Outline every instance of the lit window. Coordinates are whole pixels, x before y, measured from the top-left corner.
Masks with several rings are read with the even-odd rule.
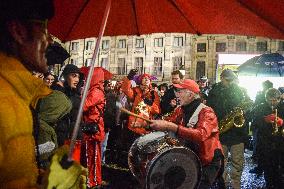
[[[197,43],[197,52],[206,52],[206,43]]]
[[[79,43],[80,42],[72,42],[71,45],[71,51],[78,51]]]
[[[124,39],[120,39],[118,42],[118,48],[126,48],[126,40]]]
[[[144,39],[136,39],[135,46],[137,48],[144,48]]]
[[[173,57],[173,70],[178,70],[183,67],[182,59],[183,58],[179,56],[177,57]]]
[[[102,58],[101,61],[101,67],[105,68],[106,70],[108,68],[109,60],[108,58]]]
[[[135,66],[134,64],[135,69],[139,70],[138,71],[138,74],[142,74],[143,72],[143,57],[136,57],[135,60]]]
[[[262,51],[267,51],[267,42],[265,41],[263,42],[257,42],[257,51],[264,52]]]
[[[182,47],[183,45],[183,37],[174,37],[173,46],[176,47]]]
[[[109,49],[109,40],[103,40],[102,43],[102,48],[103,50],[108,49]]]
[[[236,42],[236,51],[238,52],[242,51],[246,51],[246,47],[247,43],[245,42]]]
[[[278,46],[278,51],[284,51],[284,41],[279,41]]]
[[[155,38],[154,41],[154,47],[163,47],[163,38]]]
[[[78,64],[78,59],[76,58],[72,59],[70,59],[70,63],[77,66]]]
[[[118,67],[117,74],[122,75],[126,75],[127,74],[126,71],[127,73],[126,69],[126,65],[125,58],[118,58]]]
[[[216,43],[216,52],[225,52],[226,50],[226,43]]]
[[[84,49],[88,50],[92,50],[93,48],[94,41],[87,41],[86,46],[86,48]]]
[[[85,66],[90,66],[92,62],[92,58],[87,58],[85,61]]]
[[[154,57],[154,75],[162,75],[162,57]]]

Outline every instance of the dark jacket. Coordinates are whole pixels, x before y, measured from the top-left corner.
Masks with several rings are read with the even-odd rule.
[[[176,99],[175,91],[175,87],[171,86],[170,89],[168,89],[165,93],[163,97],[161,97],[161,101],[160,105],[161,109],[161,114],[164,115],[173,111],[176,107],[172,107],[170,104],[170,103],[172,99]]]
[[[220,82],[213,85],[211,90],[210,91],[208,96],[207,105],[211,107],[217,115],[218,121],[219,122],[236,107],[244,100],[245,100],[245,96],[244,92],[238,85],[233,83],[227,88],[223,86],[221,82]],[[246,128],[244,127],[239,128],[233,127],[233,128],[227,131],[222,134],[220,134],[220,140],[222,144],[231,145],[240,143],[245,142],[245,140],[247,136],[246,132]]]
[[[55,130],[59,125],[56,125],[57,122],[70,112],[72,106],[70,101],[66,96],[66,95],[59,91],[52,91],[54,92],[44,98],[40,101],[39,110],[39,121],[40,121],[38,141],[40,152],[40,156],[39,157],[41,162],[43,166],[43,168],[47,168],[48,163],[48,159],[53,153],[57,147],[58,145],[57,140],[57,136]]]

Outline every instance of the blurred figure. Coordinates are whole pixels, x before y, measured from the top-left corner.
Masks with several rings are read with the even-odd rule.
[[[242,89],[238,86],[236,81],[237,77],[233,71],[229,69],[224,69],[221,74],[221,82],[214,84],[211,89],[208,96],[207,105],[212,107],[217,116],[219,123],[226,118],[236,107],[241,106],[242,103],[246,102],[246,95]],[[232,187],[235,189],[240,189],[241,185],[240,186],[241,179],[244,163],[244,143],[247,138],[246,127],[237,127],[233,126],[233,127],[226,131],[220,134],[220,140],[223,148],[225,159],[225,167],[227,166],[229,151],[231,155],[232,164],[231,168],[230,177],[228,177],[228,169],[225,168],[225,170],[223,175],[225,182],[227,188],[230,183],[230,178],[232,182]],[[221,125],[219,124],[219,130]]]
[[[100,67],[95,68],[90,82],[90,86],[86,100],[83,109],[83,118],[84,122],[83,131],[83,145],[85,153],[86,158],[84,163],[88,170],[87,186],[90,188],[97,187],[101,187],[102,183],[101,160],[102,162],[101,151],[102,143],[105,137],[104,120],[104,114],[106,101],[104,91],[104,81],[105,75],[103,69]],[[86,79],[89,73],[89,67],[84,73]]]
[[[265,103],[266,102],[265,97],[266,92],[269,88],[273,88],[273,83],[268,80],[267,80],[262,83],[262,87],[263,89],[257,93],[253,107],[254,107],[251,113],[250,118],[252,122],[251,127],[253,139],[252,145],[253,149],[253,152],[252,157],[257,166],[249,171],[251,173],[257,174],[258,176],[262,175],[263,171],[263,168],[258,163],[258,157],[256,149],[257,139],[258,134],[257,133],[259,128],[255,119],[254,112],[255,111],[257,111],[257,107],[261,104]]]
[[[154,116],[160,114],[160,99],[157,92],[152,88],[151,81],[151,76],[147,74],[143,74],[138,77],[139,86],[137,87],[131,87],[131,82],[130,82],[137,73],[137,70],[131,70],[127,77],[124,78],[123,81],[121,88],[131,102],[133,102],[132,111],[133,112],[152,119]],[[145,128],[135,128],[131,125],[135,122],[140,120],[135,118],[131,116],[129,118],[128,128],[132,131],[140,135],[147,133],[148,131],[145,130]]]
[[[176,89],[173,85],[175,84],[179,84],[183,79],[184,77],[182,73],[178,70],[171,72],[172,85],[169,88],[169,90],[167,90],[161,100],[162,103],[160,104],[161,108],[161,114],[163,115],[171,113],[177,106],[179,104],[177,100],[176,94]]]
[[[162,97],[164,96],[165,92],[166,93],[168,89],[168,84],[167,83],[163,83],[158,86],[159,96]],[[162,101],[162,98],[161,97],[161,101]]]
[[[50,72],[46,72],[48,73],[44,74],[44,76],[43,80],[48,87],[50,88],[53,84],[56,79],[55,75],[54,75]]]
[[[259,167],[263,169],[264,173],[264,177],[266,182],[266,188],[271,189],[278,189],[283,188],[284,160],[284,150],[283,129],[284,107],[281,101],[281,94],[276,88],[271,88],[266,91],[265,97],[266,101],[258,105],[254,108],[253,115],[254,119],[253,124],[257,126],[257,136],[256,151]]]

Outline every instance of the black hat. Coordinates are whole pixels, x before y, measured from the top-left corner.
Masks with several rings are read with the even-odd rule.
[[[80,69],[76,66],[72,64],[67,64],[69,65],[66,65],[62,73],[62,74],[65,78],[69,73],[80,73]]]
[[[203,77],[200,77],[199,81],[205,82],[209,80],[208,79],[206,76],[201,76]]]
[[[13,20],[17,19],[22,20],[32,19],[43,20],[52,18],[54,15],[54,7],[53,0],[1,0],[0,7],[0,21],[6,21]]]
[[[58,42],[54,42],[54,43],[49,45],[46,51],[47,64],[49,65],[60,64],[62,65],[66,59],[70,57],[70,55]]]

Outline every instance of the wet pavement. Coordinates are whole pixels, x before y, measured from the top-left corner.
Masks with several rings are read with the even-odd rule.
[[[126,162],[123,160],[128,157],[127,156],[125,152],[124,154],[120,154],[117,158],[122,162],[118,163],[123,166],[119,166],[116,164],[110,163],[104,166],[103,167],[103,174],[104,180],[106,180],[109,184],[109,186],[103,188],[110,189],[140,189],[139,185],[135,178],[133,177],[131,173],[127,167]],[[242,176],[241,183],[241,189],[264,189],[265,187],[265,183],[263,175],[259,176],[258,175],[249,173],[249,170],[253,169],[255,166],[251,158],[252,152],[247,150],[245,152],[245,164]],[[211,188],[214,189],[218,189],[216,188]]]

